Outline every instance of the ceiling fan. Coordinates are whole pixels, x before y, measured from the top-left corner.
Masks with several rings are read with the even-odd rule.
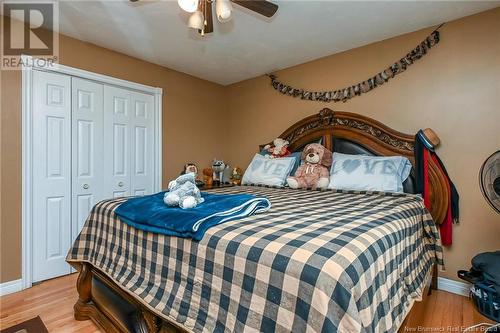
[[[203,36],[207,33],[213,32],[212,6],[215,2],[215,10],[216,16],[219,22],[224,23],[231,20],[233,8],[231,2],[246,8],[266,17],[270,18],[275,14],[278,9],[278,5],[265,0],[178,0],[179,5],[185,12],[192,13],[187,23],[189,28],[197,29],[199,33]],[[140,0],[129,0],[132,2],[136,2]]]

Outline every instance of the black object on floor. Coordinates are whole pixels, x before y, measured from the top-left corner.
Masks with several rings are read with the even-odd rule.
[[[469,271],[461,270],[457,272],[458,277],[468,282],[473,284],[471,291],[471,296],[478,311],[486,317],[498,323],[500,322],[500,251],[479,253],[471,260],[472,266]],[[488,331],[498,331],[498,328],[492,328]]]
[[[500,251],[496,251],[492,252],[487,252],[481,253],[475,256],[471,261],[473,269],[477,271],[482,273],[484,279],[493,285],[496,290],[497,295],[500,296]]]
[[[484,280],[482,273],[473,269],[469,270],[471,271],[462,270],[458,270],[457,274],[459,278],[472,284],[474,284],[483,280]]]
[[[0,333],[48,333],[48,330],[39,316],[8,328],[1,330]]]

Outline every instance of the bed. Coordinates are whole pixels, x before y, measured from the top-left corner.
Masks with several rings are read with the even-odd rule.
[[[274,205],[269,212],[210,228],[200,242],[141,231],[120,222],[112,212],[125,198],[104,201],[94,207],[83,229],[66,258],[79,272],[77,286],[79,298],[74,307],[76,320],[91,319],[108,332],[396,332],[404,327],[406,318],[425,301],[430,278],[443,263],[436,225],[444,215],[447,192],[443,177],[436,166],[431,166],[430,178],[432,208],[426,211],[420,198],[413,194],[415,187],[412,175],[404,184],[406,194],[397,194],[343,191],[311,191],[248,186],[213,189],[217,193],[249,193],[266,195]],[[279,136],[289,141],[291,150],[298,151],[308,143],[319,141],[331,150],[344,153],[406,156],[413,161],[413,137],[393,130],[378,122],[360,115],[323,109],[319,113],[301,120]]]

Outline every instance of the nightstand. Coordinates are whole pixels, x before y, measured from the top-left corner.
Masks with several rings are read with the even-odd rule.
[[[230,184],[223,184],[217,185],[211,184],[213,185],[206,185],[200,188],[201,191],[206,190],[219,188],[232,187],[236,186],[238,185]]]

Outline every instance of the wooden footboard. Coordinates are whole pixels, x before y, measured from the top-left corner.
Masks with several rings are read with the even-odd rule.
[[[81,321],[90,319],[106,333],[184,333],[188,332],[174,323],[161,318],[131,296],[99,270],[88,263],[71,263],[79,272],[77,287],[79,298],[74,306],[74,319]],[[426,285],[423,301],[415,303],[412,309],[400,328],[399,332],[404,332],[406,326],[422,322],[427,300],[431,290],[436,288],[436,284],[432,283]],[[437,281],[437,271],[434,265],[432,281]]]

